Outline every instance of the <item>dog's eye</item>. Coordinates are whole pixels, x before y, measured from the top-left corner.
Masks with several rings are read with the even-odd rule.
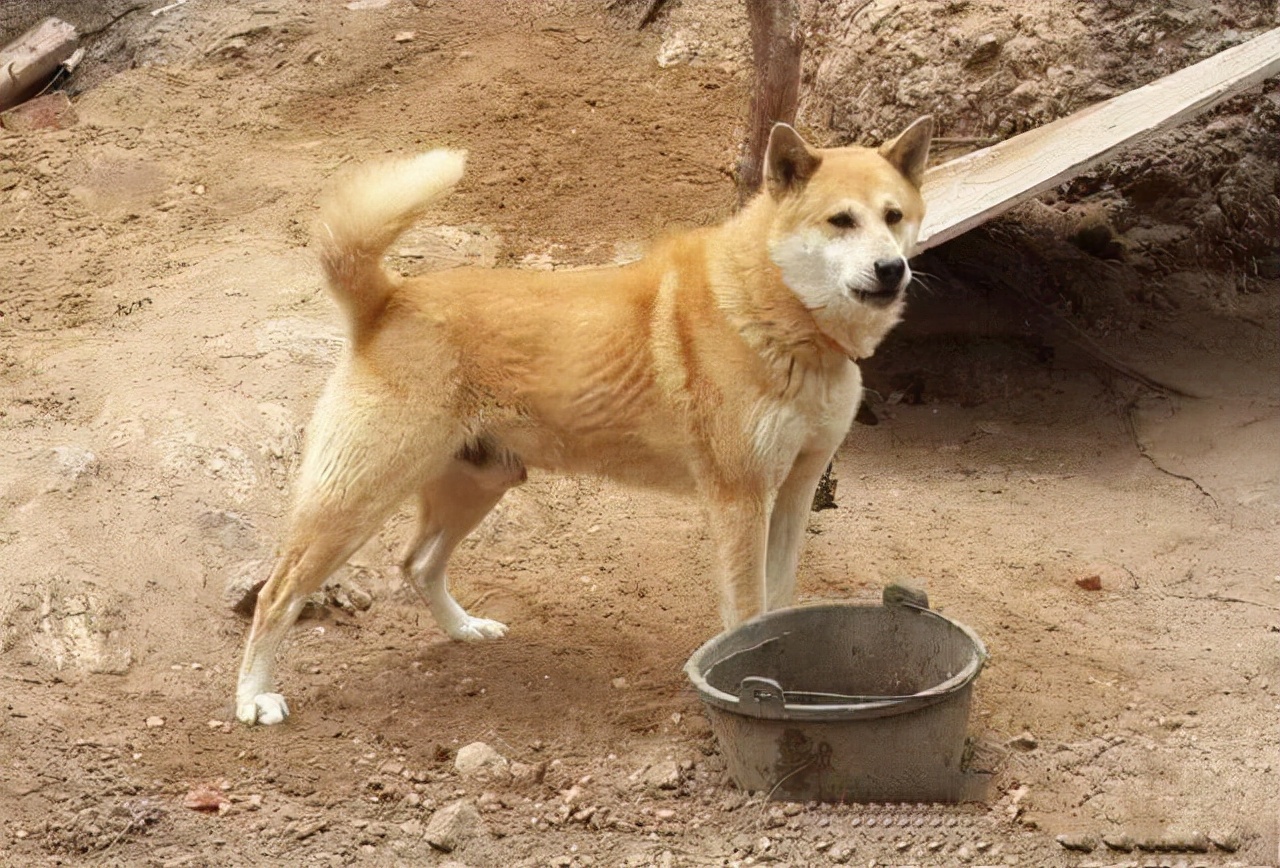
[[[889,225],[894,225],[898,223],[902,220],[903,216],[902,212],[895,208],[890,208],[885,213],[885,222]]]
[[[840,212],[830,217],[828,221],[830,225],[840,229],[853,229],[856,225],[856,221],[853,215],[848,212]]]

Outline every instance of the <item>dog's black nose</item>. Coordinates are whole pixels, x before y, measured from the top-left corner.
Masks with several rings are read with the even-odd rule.
[[[874,265],[875,274],[883,291],[894,292],[898,290],[906,270],[906,262],[902,257],[878,260]]]

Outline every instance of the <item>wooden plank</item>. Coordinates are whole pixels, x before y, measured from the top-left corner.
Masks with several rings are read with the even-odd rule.
[[[916,250],[922,251],[956,237],[1105,160],[1131,142],[1174,125],[1280,73],[1280,27],[1163,78],[993,146],[938,166],[927,173],[922,190],[929,208]]]
[[[29,30],[16,40],[0,49],[0,111],[14,106],[38,92],[54,74],[61,63],[73,54],[78,39],[74,25],[51,16]]]

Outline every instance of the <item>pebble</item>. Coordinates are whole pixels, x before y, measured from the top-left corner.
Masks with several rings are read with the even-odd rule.
[[[544,778],[547,766],[545,762],[540,762],[533,764],[529,764],[518,762],[512,762],[509,767],[510,774],[516,783],[540,783]]]
[[[99,471],[99,462],[97,456],[91,451],[75,446],[58,446],[53,449],[55,470],[60,479],[47,490],[70,492],[81,478],[96,475]]]
[[[1240,843],[1240,835],[1238,831],[1234,830],[1217,830],[1209,833],[1208,838],[1213,845],[1224,852],[1234,853],[1239,849]]]
[[[1032,733],[1024,730],[1023,732],[1008,741],[1008,745],[1013,748],[1021,751],[1028,752],[1034,750],[1038,747],[1038,741]]]
[[[1200,833],[1188,833],[1184,834],[1174,833],[1165,836],[1159,840],[1160,849],[1170,851],[1203,853],[1210,849],[1210,842],[1207,836]]]
[[[1111,834],[1103,836],[1102,841],[1105,846],[1112,850],[1123,852],[1129,852],[1133,850],[1135,846],[1135,841],[1131,836],[1122,833],[1120,834]]]
[[[1097,840],[1092,836],[1085,834],[1062,834],[1056,836],[1056,840],[1063,848],[1074,851],[1083,852],[1090,852],[1094,850],[1097,845]]]
[[[223,804],[229,804],[229,800],[219,791],[206,786],[192,789],[184,797],[183,806],[191,810],[203,812],[215,812],[223,810]]]
[[[994,59],[999,53],[1001,49],[1001,41],[995,34],[989,33],[978,38],[972,51],[966,61],[966,66],[977,66]]]
[[[264,560],[250,560],[241,563],[232,571],[223,593],[223,603],[234,612],[248,618],[253,615],[259,590],[265,584],[270,565]]]
[[[1075,580],[1075,584],[1082,589],[1088,591],[1098,591],[1102,589],[1102,581],[1100,575],[1089,575],[1091,576],[1082,577]]]
[[[484,742],[476,742],[466,745],[458,750],[455,760],[455,769],[463,777],[505,776],[510,773],[508,760]]]
[[[157,716],[151,716],[146,719],[145,724],[147,728],[159,728],[164,726],[165,722],[164,718]]]
[[[656,763],[643,774],[642,783],[647,789],[666,790],[678,789],[681,776],[679,767],[676,761],[669,760]]]
[[[451,852],[474,838],[489,836],[488,828],[476,807],[469,800],[460,800],[438,809],[430,818],[423,837],[433,848],[446,852]]]

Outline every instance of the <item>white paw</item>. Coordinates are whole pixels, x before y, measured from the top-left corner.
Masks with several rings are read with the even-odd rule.
[[[289,715],[289,710],[283,695],[278,693],[265,693],[256,695],[250,702],[241,703],[237,709],[237,717],[239,721],[248,725],[272,725],[280,723]]]
[[[457,624],[446,627],[446,631],[452,639],[469,642],[477,642],[503,638],[506,634],[509,628],[504,624],[495,620],[466,616],[466,618]]]

